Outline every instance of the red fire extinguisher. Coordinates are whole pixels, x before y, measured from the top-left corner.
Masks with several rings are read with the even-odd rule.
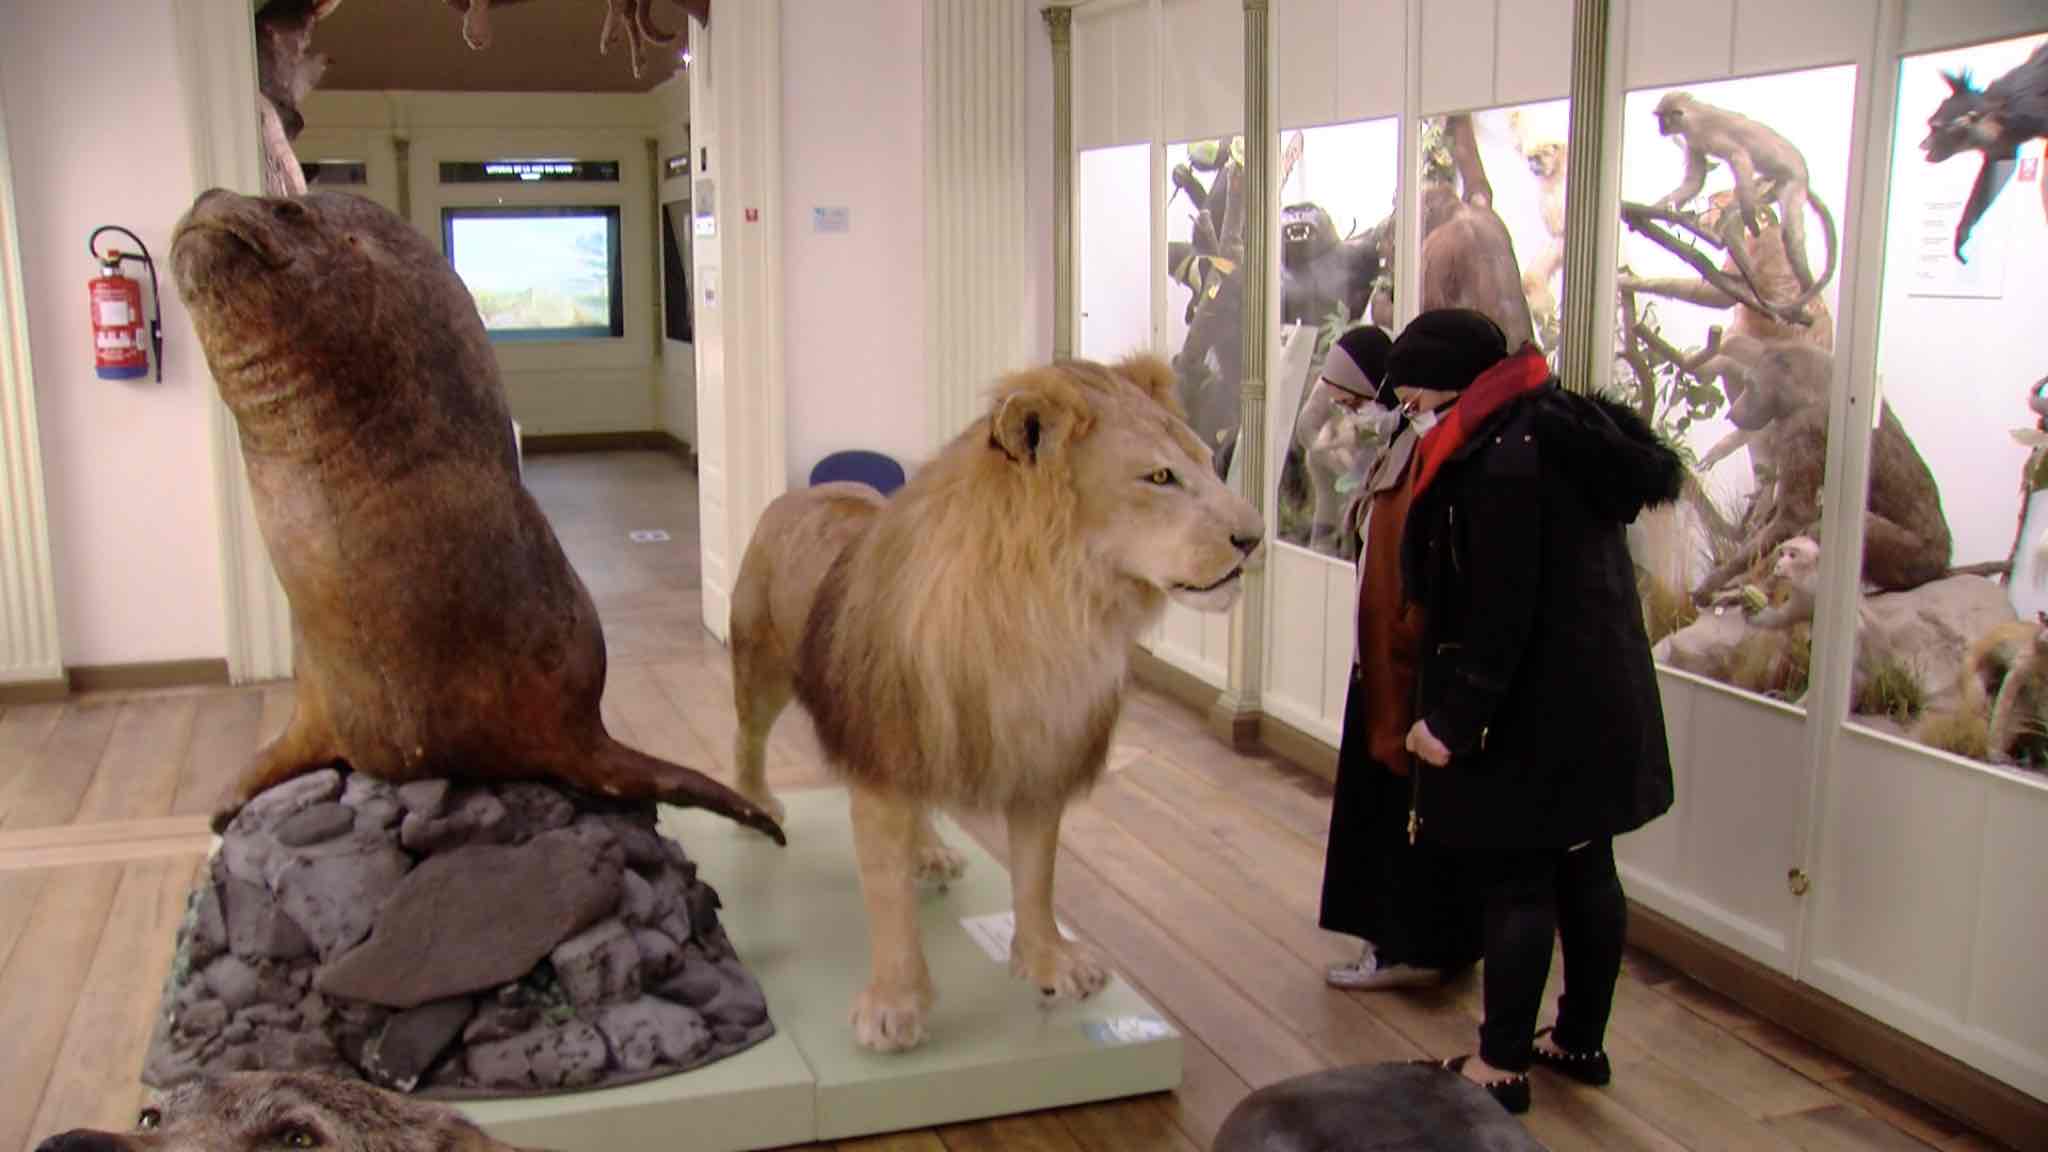
[[[104,226],[92,232],[88,246],[99,265],[100,275],[89,283],[96,374],[99,378],[113,380],[139,379],[149,374],[153,353],[156,364],[156,380],[162,380],[160,311],[156,310],[157,279],[154,263],[141,239],[121,226]],[[147,321],[149,346],[143,346],[144,302],[139,282],[122,274],[120,264],[131,259],[143,263],[150,271],[152,312]],[[135,253],[111,248],[102,253],[97,244],[100,235],[110,231],[121,233],[135,243]]]

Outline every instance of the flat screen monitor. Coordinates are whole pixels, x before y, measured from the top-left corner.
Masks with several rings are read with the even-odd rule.
[[[475,299],[487,331],[495,341],[555,341],[623,337],[622,274],[619,207],[615,206],[502,206],[452,207],[443,209],[444,250]]]

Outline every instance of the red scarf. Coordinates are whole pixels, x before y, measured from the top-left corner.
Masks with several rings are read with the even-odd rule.
[[[1420,456],[1420,469],[1415,485],[1415,497],[1420,498],[1444,463],[1449,460],[1487,418],[1511,402],[1544,387],[1552,376],[1545,357],[1534,345],[1526,345],[1522,351],[1502,360],[1478,376],[1466,389],[1444,417],[1422,438],[1416,449]]]

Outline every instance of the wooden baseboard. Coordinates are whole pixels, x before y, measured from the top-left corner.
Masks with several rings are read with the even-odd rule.
[[[0,707],[8,707],[51,702],[64,699],[71,691],[67,679],[56,678],[26,681],[0,683]]]
[[[694,469],[696,461],[695,453],[687,443],[667,431],[640,430],[590,433],[527,434],[522,437],[523,453],[527,456],[551,455],[621,451],[660,451],[676,455]]]
[[[1272,754],[1307,772],[1333,784],[1337,776],[1338,751],[1318,737],[1303,731],[1269,713],[1261,713],[1258,718],[1258,740]]]
[[[1218,694],[1206,714],[1207,727],[1218,740],[1241,754],[1253,755],[1263,751],[1260,739],[1260,722],[1262,713],[1257,708],[1240,708],[1235,706],[1228,692]]]
[[[1629,942],[1758,1015],[1801,1036],[1889,1084],[2013,1148],[2027,1152],[2048,1151],[2048,1105],[1824,994],[1762,965],[1661,914],[1630,901]]]
[[[193,660],[107,665],[76,666],[66,669],[70,690],[75,693],[157,690],[171,688],[201,686],[223,686],[231,683],[226,659],[199,659]]]
[[[1219,697],[1220,691],[1202,679],[1158,657],[1142,647],[1136,647],[1132,669],[1138,682],[1206,716]]]

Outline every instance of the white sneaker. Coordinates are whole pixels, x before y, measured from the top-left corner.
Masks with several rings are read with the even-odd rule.
[[[1326,974],[1327,983],[1338,988],[1381,988],[1410,986],[1440,982],[1442,977],[1438,970],[1395,964],[1382,966],[1371,944],[1366,944],[1358,959],[1329,967]]]

